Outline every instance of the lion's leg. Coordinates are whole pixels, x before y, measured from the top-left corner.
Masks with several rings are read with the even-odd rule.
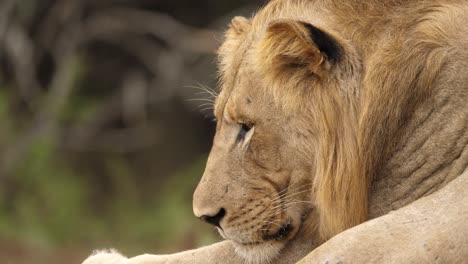
[[[170,264],[174,263],[181,264],[201,264],[218,263],[221,258],[224,264],[233,264],[242,263],[242,259],[234,252],[234,248],[230,241],[224,241],[212,245],[171,255],[155,255],[145,254],[128,259],[117,252],[113,250],[102,251],[98,251],[94,253],[81,264],[164,264]]]
[[[129,259],[125,264],[205,264],[220,264],[258,263],[260,263],[254,260],[249,261],[239,256],[235,251],[234,246],[231,241],[223,241],[218,243],[197,249],[169,255],[148,255],[146,254]],[[298,236],[283,249],[278,257],[271,262],[277,264],[287,264],[294,263],[312,250],[310,249],[316,246],[311,237],[306,237]],[[258,254],[262,254],[260,251]]]
[[[348,230],[336,236],[312,252],[298,263],[302,264],[315,263],[455,263],[465,263],[468,258],[468,170],[439,191],[426,197],[422,198],[407,206]]]
[[[127,260],[127,258],[121,255],[121,254],[114,250],[107,250],[103,251],[97,251],[85,260],[82,264],[125,264]]]
[[[230,241],[225,241],[197,249],[191,250],[169,255],[155,255],[145,254],[130,258],[126,258],[119,253],[113,250],[99,251],[95,252],[81,264],[163,264],[170,264],[174,263],[183,264],[195,264],[218,263],[219,259],[223,259],[223,264],[231,264],[240,263],[241,259],[234,253],[234,249]]]
[[[115,252],[102,252],[94,255],[87,259],[83,264],[217,264],[221,263],[226,264],[232,264],[247,263],[247,261],[239,256],[235,251],[234,246],[231,241],[223,241],[212,245],[179,253],[167,255],[154,255],[146,254],[127,259]],[[273,263],[278,264],[288,264],[293,263],[308,253],[315,245],[310,237],[305,237],[299,236],[291,242],[287,246]]]
[[[199,264],[220,263],[221,259],[223,264],[233,264],[242,263],[242,259],[235,253],[233,245],[230,241],[223,241],[218,243],[197,249],[191,250],[169,255],[151,255],[147,254],[138,256],[133,258],[130,258],[126,264],[177,264]]]

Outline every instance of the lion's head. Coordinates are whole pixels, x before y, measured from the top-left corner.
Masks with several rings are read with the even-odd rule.
[[[321,28],[308,21],[284,18],[270,19],[271,10],[264,10],[251,20],[239,17],[234,19],[219,52],[221,79],[221,91],[216,100],[215,111],[217,122],[217,131],[204,175],[194,195],[194,211],[196,216],[217,226],[222,236],[235,242],[238,253],[255,262],[271,259],[300,231],[307,230],[319,234],[317,239],[326,239],[335,234],[367,219],[367,183],[365,177],[359,177],[356,132],[357,121],[356,104],[361,67],[357,53],[346,41],[333,31]],[[304,227],[304,220],[312,216],[313,220]]]

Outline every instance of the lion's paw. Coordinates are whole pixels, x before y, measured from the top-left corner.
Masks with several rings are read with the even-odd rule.
[[[125,264],[127,260],[127,258],[122,255],[115,250],[98,250],[100,251],[96,251],[81,264]]]

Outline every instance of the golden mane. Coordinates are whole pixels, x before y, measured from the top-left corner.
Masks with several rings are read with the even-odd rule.
[[[194,214],[201,219],[218,227],[227,240],[210,246],[172,255],[135,257],[130,262],[217,263],[222,259],[228,263],[314,263],[330,261],[376,262],[386,258],[427,261],[428,257],[454,263],[465,253],[465,203],[463,188],[466,183],[468,157],[466,71],[468,54],[465,48],[468,44],[466,16],[468,6],[465,0],[369,0],[273,0],[251,19],[235,18],[219,51],[221,91],[216,100],[217,130],[204,174],[194,194],[193,203]],[[85,263],[104,263],[103,259],[123,259],[120,255],[105,252],[89,258]],[[370,218],[374,220],[347,231],[341,232]],[[394,234],[384,241],[380,238],[390,233]],[[425,245],[417,249],[407,245]],[[448,251],[446,245],[454,248]]]
[[[281,49],[281,40],[273,36],[261,37],[268,34],[268,27],[272,21],[290,18],[302,20],[311,14],[305,13],[312,1],[297,0],[293,1],[274,0],[258,13],[248,25],[250,31],[235,38],[229,36],[220,51],[221,75],[233,79],[244,58],[257,57],[256,66],[271,83],[266,86],[273,90],[278,103],[288,111],[293,111],[298,107],[309,107],[310,113],[319,128],[318,154],[314,158],[316,167],[314,183],[314,194],[316,206],[320,215],[319,230],[324,240],[344,230],[368,220],[368,195],[370,183],[384,160],[392,149],[394,140],[398,137],[399,129],[418,105],[419,99],[430,96],[430,87],[448,54],[441,41],[448,38],[439,38],[443,33],[437,31],[437,25],[431,24],[432,28],[423,27],[425,17],[439,10],[437,6],[411,11],[419,14],[417,21],[404,18],[401,23],[410,29],[411,34],[397,35],[387,45],[394,46],[370,57],[366,66],[374,70],[362,77],[361,83],[354,83],[343,89],[341,80],[344,76],[360,72],[361,67],[357,52],[353,50],[346,40],[337,37],[347,50],[346,56],[347,66],[339,71],[342,75],[328,76],[327,87],[309,88],[311,82],[305,79],[304,75],[286,72],[271,61],[271,50]],[[341,15],[337,20],[347,18],[349,26],[355,23],[366,24],[357,11],[362,4],[358,1],[349,1],[346,6],[337,9],[336,13]],[[363,42],[370,37],[356,34],[350,26],[341,30],[353,38],[362,38]],[[401,5],[400,1],[381,1],[390,8]],[[234,59],[233,46],[237,49],[244,50],[244,54]],[[396,14],[383,15],[386,9],[379,9],[383,21]],[[257,41],[259,48],[252,50],[251,45]],[[360,56],[367,54],[371,50],[362,50]],[[328,4],[337,8],[338,4],[332,1]],[[379,28],[369,27],[368,32],[375,31]],[[319,20],[314,22],[321,25],[326,23]],[[310,98],[314,99],[314,106],[310,105]],[[224,65],[230,65],[228,73]],[[335,35],[331,28],[328,33]],[[237,67],[232,69],[234,60]],[[376,27],[382,21],[376,21]],[[307,95],[304,91],[311,91]],[[359,100],[358,93],[362,94]]]

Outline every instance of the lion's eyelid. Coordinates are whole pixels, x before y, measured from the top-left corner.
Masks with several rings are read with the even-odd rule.
[[[239,132],[238,132],[236,140],[237,142],[241,142],[244,141],[246,135],[248,134],[252,127],[247,125],[248,124],[243,123],[239,123],[240,129],[239,127]]]

